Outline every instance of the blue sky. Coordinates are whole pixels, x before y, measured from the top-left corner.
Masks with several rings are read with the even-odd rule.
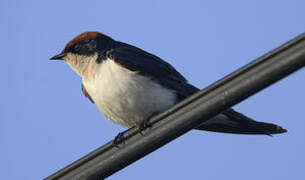
[[[47,60],[59,52],[69,40],[82,32],[92,30],[102,32],[118,40],[132,44],[159,56],[173,65],[193,84],[202,89],[225,75],[287,41],[304,32],[305,1],[235,1],[167,1],[163,0],[151,1],[58,1],[32,1],[0,0],[1,66],[0,74],[2,78],[0,110],[0,179],[11,180],[34,180],[46,177],[90,152],[112,139],[117,133],[125,129],[103,118],[96,108],[81,93],[81,80],[64,62],[56,62]],[[296,73],[237,105],[235,109],[257,120],[276,123],[288,129],[288,133],[272,137],[264,136],[235,135],[195,131],[190,132],[115,174],[108,179],[207,179],[212,180],[225,179],[246,180],[267,179],[301,179],[304,175],[305,147],[304,94],[305,69]]]

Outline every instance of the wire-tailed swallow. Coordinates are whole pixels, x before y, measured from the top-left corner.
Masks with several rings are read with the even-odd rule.
[[[151,116],[166,110],[186,98],[199,91],[199,89],[192,85],[172,66],[160,58],[141,49],[131,45],[121,42],[115,40],[110,37],[98,32],[85,32],[76,37],[67,44],[61,53],[51,58],[52,60],[56,60],[60,59],[67,63],[82,79],[82,92],[91,102],[95,104],[101,113],[108,119],[118,124],[129,127],[140,126],[150,118]],[[221,132],[243,134],[274,134],[286,132],[286,130],[279,126],[273,124],[255,121],[242,114],[237,112],[230,108],[200,125],[195,129]]]

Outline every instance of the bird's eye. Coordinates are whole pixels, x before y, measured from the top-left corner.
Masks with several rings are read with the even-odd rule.
[[[75,44],[74,49],[75,50],[79,50],[80,46],[79,44]]]

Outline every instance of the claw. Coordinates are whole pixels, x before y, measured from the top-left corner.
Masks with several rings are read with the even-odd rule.
[[[145,130],[147,128],[152,126],[152,123],[150,122],[150,118],[149,118],[145,120],[140,124],[139,129],[141,131]]]
[[[121,143],[125,141],[126,137],[125,139],[124,132],[119,132],[121,133],[117,133],[119,134],[114,138],[113,143],[116,147],[117,146]]]
[[[152,126],[152,122],[150,121],[152,117],[158,114],[158,112],[157,112],[155,113],[154,113],[146,119],[140,124],[139,129],[141,131],[146,130],[144,129],[148,128]]]

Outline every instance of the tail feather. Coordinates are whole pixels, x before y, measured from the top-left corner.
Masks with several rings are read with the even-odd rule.
[[[269,123],[255,121],[240,113],[233,110],[233,109],[229,109],[220,114],[215,117],[210,119],[202,124],[196,128],[195,129],[199,130],[203,130],[217,132],[229,133],[240,134],[263,134],[267,135],[284,133],[288,131],[287,130],[277,125]]]

